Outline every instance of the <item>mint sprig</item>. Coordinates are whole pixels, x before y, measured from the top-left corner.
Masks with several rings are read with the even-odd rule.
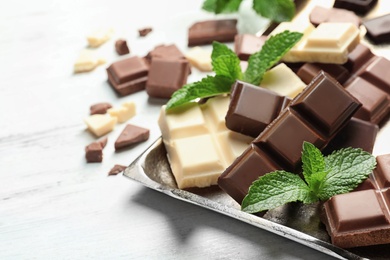
[[[302,36],[302,33],[285,31],[273,36],[267,40],[260,51],[251,55],[248,62],[248,67],[245,73],[242,72],[238,56],[230,49],[225,45],[218,42],[212,42],[213,49],[211,54],[213,71],[215,72],[216,76],[208,76],[200,81],[187,84],[180,89],[173,93],[171,98],[166,105],[167,110],[186,104],[200,98],[212,97],[217,95],[230,93],[231,85],[237,80],[242,80],[252,84],[259,85],[265,72],[277,63],[279,59],[299,41]]]
[[[262,16],[270,19],[276,22],[290,21],[294,17],[295,13],[295,3],[291,0],[253,0],[252,8],[256,11],[256,13]],[[231,13],[238,12],[242,0],[205,0],[202,6],[202,9],[216,14],[225,13]]]
[[[303,171],[304,181],[298,175],[284,171],[277,171],[266,174],[255,181],[250,187],[247,195],[242,202],[241,207],[243,211],[250,213],[254,213],[278,207],[290,202],[299,201],[307,204],[315,202],[320,200],[324,201],[335,195],[345,193],[351,191],[364,181],[376,166],[376,162],[375,157],[359,148],[346,148],[336,151],[329,155],[324,157],[319,149],[310,143],[304,141],[302,155]]]

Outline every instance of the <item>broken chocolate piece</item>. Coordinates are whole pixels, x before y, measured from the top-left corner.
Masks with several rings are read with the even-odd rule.
[[[313,25],[317,26],[322,23],[327,22],[345,22],[354,24],[357,27],[359,27],[361,23],[361,20],[354,12],[342,9],[336,8],[326,8],[319,6],[315,6],[312,10],[309,16],[309,20]]]
[[[152,33],[152,28],[150,27],[146,27],[138,30],[139,34],[140,37],[144,37],[150,33],[151,31]]]
[[[119,173],[124,171],[127,167],[128,166],[124,166],[122,165],[117,164],[109,171],[108,175],[110,176],[111,175],[115,175],[119,174]]]
[[[106,102],[101,102],[103,103],[97,103],[91,106],[90,109],[90,115],[99,114],[105,114],[109,108],[112,108],[112,106],[111,104]]]
[[[106,146],[108,138],[106,137],[92,143],[85,147],[85,156],[88,163],[93,162],[102,162],[103,157],[103,153],[102,151],[105,146]]]
[[[150,63],[152,58],[158,57],[159,58],[181,59],[185,59],[184,55],[178,48],[175,44],[171,44],[169,45],[159,45],[157,46],[151,51],[146,55],[145,59]]]
[[[237,23],[237,19],[224,19],[220,20],[208,20],[194,23],[188,30],[188,47],[199,45],[211,44],[213,41],[224,42],[233,42],[235,36],[238,32],[236,27]]]
[[[118,39],[115,43],[115,47],[116,51],[119,55],[123,55],[131,53],[130,52],[130,51],[127,44],[126,40],[122,39]]]
[[[148,140],[149,136],[149,130],[144,128],[129,124],[124,128],[124,129],[115,142],[115,150],[118,150],[128,146]]]
[[[354,12],[358,14],[363,15],[367,13],[374,7],[378,0],[335,0],[334,5],[335,6],[333,7],[346,9]]]
[[[366,27],[367,31],[367,32],[366,36],[375,43],[377,44],[390,42],[390,26],[389,28],[390,20],[390,14],[387,14],[382,16],[367,20],[362,23]]]

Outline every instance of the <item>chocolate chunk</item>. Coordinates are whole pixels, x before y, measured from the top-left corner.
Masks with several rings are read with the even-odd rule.
[[[129,124],[124,128],[124,129],[115,142],[115,150],[118,150],[132,145],[138,143],[148,140],[149,136],[149,130],[144,128]]]
[[[115,47],[116,51],[119,55],[123,55],[131,53],[130,52],[130,51],[127,44],[126,40],[122,39],[120,39],[115,42]]]
[[[115,175],[119,174],[119,173],[124,171],[127,167],[128,166],[124,166],[122,165],[117,164],[109,171],[108,175]]]
[[[181,59],[185,59],[184,55],[178,48],[175,44],[171,44],[169,45],[160,45],[156,46],[153,50],[148,53],[145,58],[150,63],[152,58],[158,57],[159,58]]]
[[[220,20],[208,20],[194,23],[188,30],[188,47],[199,45],[211,44],[213,41],[224,42],[233,42],[235,36],[238,32],[236,27],[237,19],[224,19]]]
[[[91,106],[90,109],[90,115],[99,114],[105,114],[109,108],[112,108],[112,106],[111,104],[106,102],[101,102],[103,103],[97,103]]]
[[[299,70],[298,69],[297,74],[301,79],[302,81],[307,84],[322,70],[330,75],[334,78],[340,83],[343,84],[350,76],[349,71],[341,65],[337,64],[314,63],[313,63],[305,63],[305,64],[301,66]]]
[[[228,111],[225,118],[226,123],[226,127],[233,131],[254,137],[257,137],[265,128],[268,124],[274,120],[290,101],[287,97],[281,96],[270,90],[240,81],[236,81],[232,88],[231,95],[231,99]]]
[[[130,58],[129,58],[112,63],[107,69],[108,80],[110,84],[114,89],[118,93],[122,96],[128,95],[141,90],[145,89],[147,79],[148,71],[148,67],[144,60],[139,57],[135,56]]]
[[[387,14],[382,16],[367,20],[362,23],[366,27],[367,31],[367,32],[366,36],[375,43],[377,44],[384,43],[389,43],[390,41],[390,26],[389,28],[390,20],[390,14]]]
[[[369,62],[369,61],[374,55],[368,47],[363,44],[359,44],[349,53],[348,57],[348,61],[343,65],[346,69],[352,73],[356,72]]]
[[[334,8],[326,8],[319,6],[315,6],[312,10],[309,16],[310,21],[313,25],[317,26],[322,23],[327,22],[345,22],[354,24],[357,27],[359,27],[361,23],[361,20],[354,12],[342,9]]]
[[[335,0],[334,5],[335,6],[333,7],[346,9],[362,15],[366,14],[368,12],[374,7],[377,2],[377,0]]]
[[[103,148],[106,146],[108,138],[106,137],[92,143],[85,147],[85,154],[87,162],[102,162],[103,156]]]
[[[262,47],[267,39],[267,36],[262,36],[258,37],[254,35],[248,34],[240,34],[235,36],[234,41],[234,50],[237,55],[241,61],[242,60],[247,61],[249,58],[249,56],[256,52],[260,51]]]
[[[144,37],[150,33],[150,31],[151,33],[153,29],[150,27],[145,27],[147,28],[143,28],[138,30],[139,34],[140,37]]]
[[[260,134],[252,143],[252,145],[246,152],[235,160],[231,166],[226,169],[218,179],[218,185],[235,200],[240,203],[247,193],[250,183],[255,180],[260,176],[274,170],[281,169],[296,171],[301,162],[302,143],[307,140],[322,150],[328,143],[348,122],[351,117],[359,108],[361,104],[347,92],[344,89],[340,84],[323,71],[315,77],[315,78],[299,95],[294,98],[286,108]],[[258,158],[252,159],[250,166],[247,160],[248,155],[253,154],[255,149],[257,155],[250,158]],[[261,165],[268,165],[267,170]],[[260,152],[252,147],[256,146]],[[329,101],[333,103],[329,107]]]
[[[170,98],[172,94],[186,84],[189,71],[189,62],[184,59],[171,59],[154,57],[152,60],[149,71],[149,75],[146,86],[146,90],[149,96],[153,97],[162,98]]]
[[[362,70],[358,72],[358,75],[371,83],[382,90],[389,95],[390,95],[390,74],[388,73],[388,69],[390,66],[390,61],[387,59],[383,57],[375,57],[371,59],[369,64]]]

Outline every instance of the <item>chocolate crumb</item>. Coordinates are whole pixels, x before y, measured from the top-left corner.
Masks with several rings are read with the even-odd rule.
[[[126,166],[116,164],[109,172],[108,174],[109,176],[112,175],[116,175],[123,171],[128,167]]]
[[[117,53],[120,55],[122,55],[129,54],[130,52],[129,48],[127,44],[126,40],[122,39],[118,39],[115,44],[115,48]]]
[[[144,37],[150,33],[151,31],[152,33],[152,28],[150,27],[146,27],[138,30],[139,34],[140,37]]]

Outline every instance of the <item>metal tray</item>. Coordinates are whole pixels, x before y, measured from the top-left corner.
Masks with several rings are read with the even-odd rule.
[[[324,225],[320,222],[320,204],[313,204],[307,205],[299,203],[291,203],[273,210],[268,211],[263,217],[246,213],[240,210],[239,204],[235,202],[232,198],[216,186],[205,188],[197,188],[184,190],[178,189],[170,168],[166,155],[166,151],[161,138],[159,138],[145,151],[124,171],[124,175],[132,179],[141,183],[145,186],[180,200],[190,203],[215,211],[292,240],[334,257],[341,259],[390,259],[390,254],[389,245],[384,245],[356,248],[345,250],[332,245]]]

